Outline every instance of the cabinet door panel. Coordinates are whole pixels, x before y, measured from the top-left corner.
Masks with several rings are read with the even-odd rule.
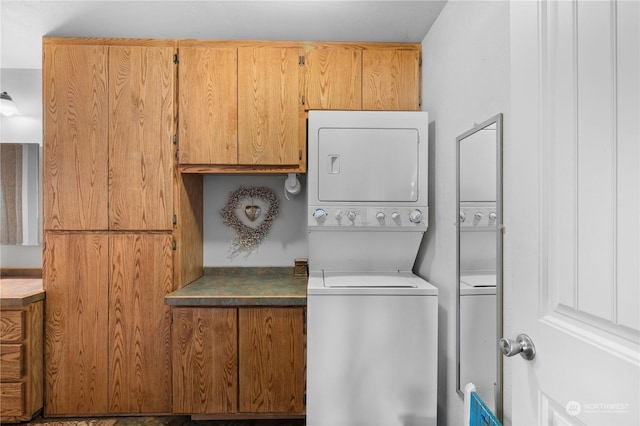
[[[171,411],[171,384],[170,311],[163,298],[172,291],[172,242],[170,234],[112,234],[110,238],[111,268],[109,275],[110,282],[109,331],[110,350],[109,365],[109,411],[113,413],[159,413]]]
[[[173,307],[173,382],[174,386],[173,407],[174,413],[199,414],[210,413],[225,414],[237,412],[237,308],[209,308]]]
[[[174,49],[170,47],[149,47],[111,46],[109,51],[110,119],[109,156],[109,225],[111,230],[171,230],[173,213],[173,129],[175,66],[173,62]]]
[[[358,49],[334,48],[315,48],[305,51],[305,109],[361,110],[362,101],[362,51]]]
[[[237,164],[237,127],[238,123],[237,98],[237,48],[184,47],[180,49],[179,80],[180,99],[179,138],[181,164]]]
[[[108,226],[107,185],[108,130],[107,61],[108,48],[104,46],[76,45],[46,45],[44,49],[43,84],[43,114],[44,126],[43,171],[43,225],[45,230],[106,230]]]
[[[301,160],[300,155],[306,141],[300,138],[300,129],[302,105],[299,85],[300,79],[299,50],[294,48],[240,47],[238,53],[238,163],[244,165],[290,165],[297,166]]]
[[[239,308],[239,407],[241,412],[250,413],[304,413],[305,363],[304,308],[288,308],[284,307],[264,308]]]
[[[43,281],[46,294],[45,377],[46,415],[83,414],[99,414],[107,412],[108,302],[108,238],[106,234],[85,233],[81,234],[57,234],[47,233],[45,237],[45,247],[43,259]]]
[[[420,50],[363,50],[363,110],[420,110]]]

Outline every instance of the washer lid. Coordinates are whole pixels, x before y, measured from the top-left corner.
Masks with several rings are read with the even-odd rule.
[[[310,271],[307,290],[308,295],[342,295],[397,296],[437,296],[439,290],[430,283],[409,271],[403,272],[394,271],[380,272],[348,272]]]
[[[336,273],[338,272],[328,272],[324,271],[324,286],[334,288],[377,288],[382,287],[405,288],[417,288],[419,283],[420,279],[413,275],[401,274],[397,272],[379,272],[375,274],[368,273],[348,272]]]

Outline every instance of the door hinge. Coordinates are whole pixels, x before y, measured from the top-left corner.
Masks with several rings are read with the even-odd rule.
[[[299,152],[299,159],[301,162],[302,158],[302,149],[300,149]]]
[[[177,216],[175,213],[173,216],[173,225],[177,225]]]
[[[177,248],[177,244],[176,240],[173,240],[172,243],[172,250],[174,250],[174,252]]]
[[[173,144],[176,145],[177,145],[177,139],[178,141],[177,134],[174,134],[173,137]]]
[[[175,64],[179,64],[179,57],[178,53],[175,53],[173,56],[173,63]]]
[[[301,98],[301,102],[304,107],[306,100],[304,94]]]
[[[178,162],[179,160],[179,149],[176,149],[175,153],[175,157]]]
[[[299,56],[299,66],[304,66],[305,64],[305,56],[301,56],[303,55]]]

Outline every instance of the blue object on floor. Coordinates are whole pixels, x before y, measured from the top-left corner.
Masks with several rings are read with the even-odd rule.
[[[470,394],[470,413],[469,426],[503,426],[500,422],[484,403],[475,391],[471,391]]]

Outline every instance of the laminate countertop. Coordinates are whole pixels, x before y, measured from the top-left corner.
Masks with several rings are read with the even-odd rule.
[[[45,293],[43,288],[42,279],[38,278],[2,278],[0,281],[0,307],[17,306],[25,306],[33,302],[45,299]]]
[[[280,267],[230,267],[228,268],[206,268],[205,273],[202,277],[165,297],[165,304],[178,306],[306,306],[307,276],[293,276],[294,268]]]

